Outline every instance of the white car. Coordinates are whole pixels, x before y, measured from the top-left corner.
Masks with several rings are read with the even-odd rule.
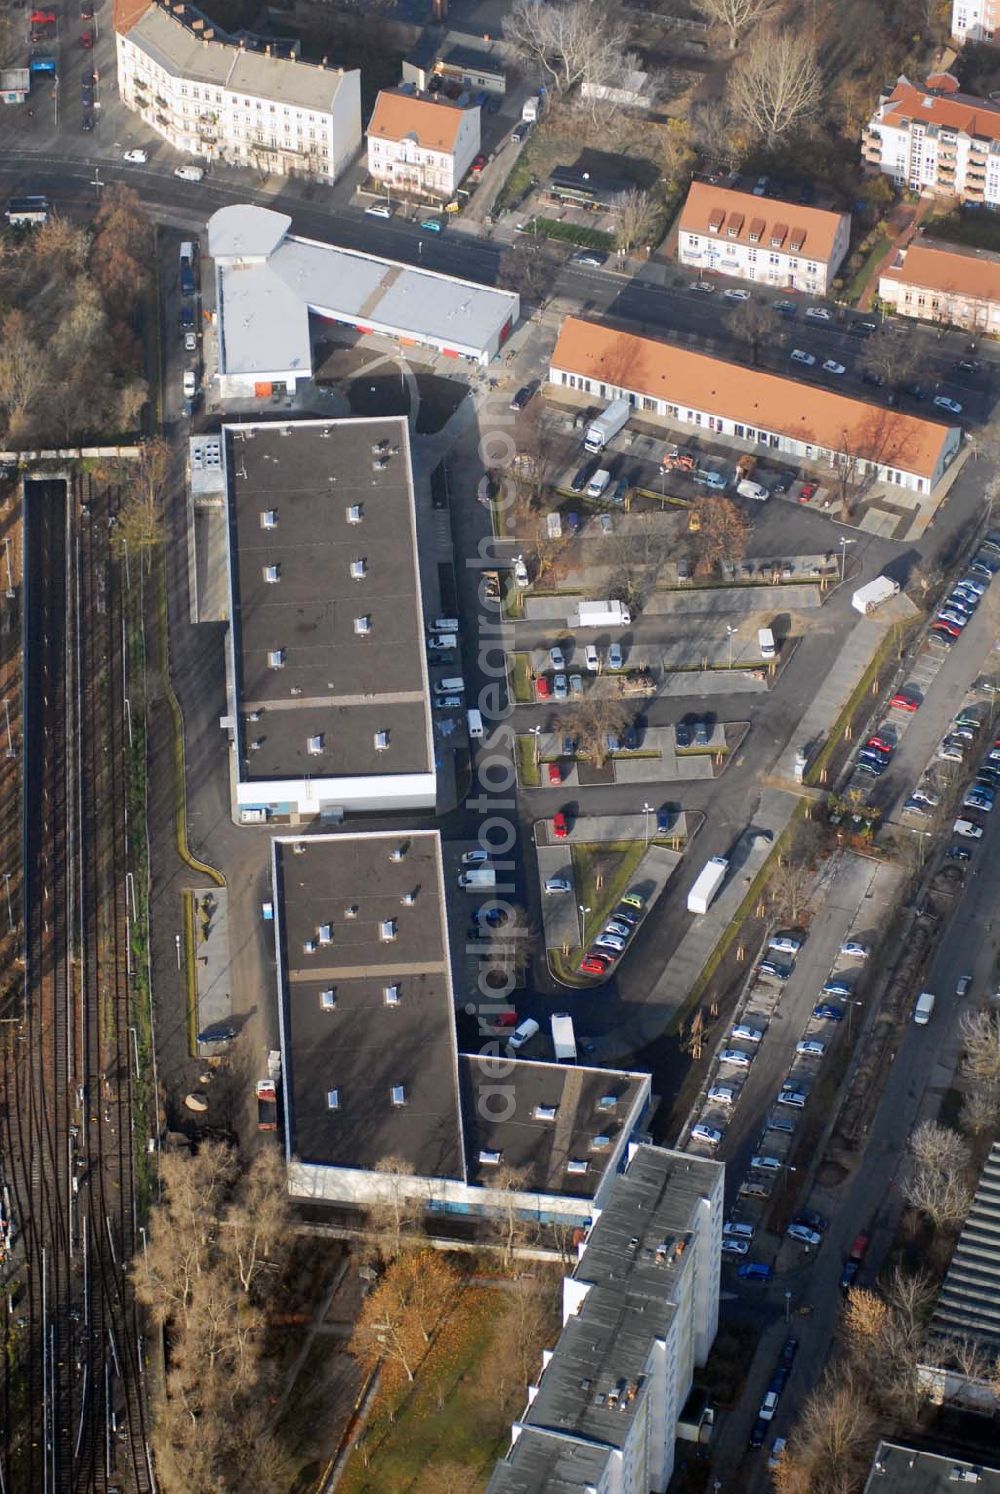
[[[826,1050],[826,1046],[820,1039],[807,1038],[799,1041],[796,1046],[796,1053],[803,1056],[808,1056],[823,1057]]]
[[[174,169],[174,175],[177,179],[194,182],[200,182],[204,177],[205,173],[203,168],[195,165],[182,165]]]
[[[621,936],[611,933],[604,932],[594,941],[595,947],[602,949],[606,949],[616,953],[620,953],[624,951],[626,942]]]
[[[956,416],[962,413],[962,405],[946,396],[936,396],[933,402],[935,406],[943,409]]]
[[[184,337],[184,347],[186,352],[197,352],[197,337],[195,331],[187,331]]]
[[[770,495],[768,489],[761,484],[748,480],[743,480],[737,486],[737,492],[739,496],[756,501],[766,501]]]
[[[593,672],[597,672],[600,668],[598,651],[595,645],[591,644],[587,644],[585,653],[586,665],[587,670]]]
[[[545,879],[543,886],[545,894],[557,894],[568,893],[572,891],[572,883],[567,879],[556,877]]]
[[[194,371],[189,369],[183,372],[182,380],[183,394],[186,399],[193,399],[196,392],[196,377]]]
[[[561,650],[557,645],[549,649],[549,658],[551,668],[556,671],[560,671],[565,669],[565,659]]]
[[[757,1045],[762,1041],[764,1034],[763,1030],[745,1023],[741,1023],[733,1027],[731,1036],[735,1039],[746,1041]]]
[[[777,1408],[779,1397],[778,1392],[772,1390],[768,1390],[760,1406],[758,1415],[760,1420],[767,1422],[773,1419]]]
[[[776,1438],[768,1458],[767,1467],[772,1472],[780,1466],[783,1453],[787,1444],[787,1439],[783,1437]]]
[[[802,940],[792,935],[786,934],[774,935],[769,941],[768,948],[780,953],[797,954],[802,946]]]
[[[790,360],[806,366],[814,366],[816,362],[815,356],[801,349],[794,349],[790,355]]]
[[[623,669],[623,656],[621,647],[618,643],[613,643],[609,646],[608,653],[608,666],[610,670],[619,671]]]
[[[966,838],[979,839],[983,837],[983,828],[971,821],[964,818],[958,818],[954,823],[953,828],[953,832]]]
[[[552,687],[553,699],[557,701],[565,701],[568,697],[568,685],[567,676],[562,673],[558,673],[553,678]]]
[[[789,1225],[786,1231],[789,1238],[814,1248],[821,1244],[822,1236],[816,1231],[803,1224],[794,1223]]]
[[[731,288],[724,291],[724,298],[732,301],[743,302],[750,300],[750,292],[744,289]]]
[[[757,1228],[751,1221],[737,1220],[725,1222],[723,1228],[723,1236],[733,1238],[740,1238],[752,1242]]]
[[[739,1050],[731,1049],[725,1049],[720,1053],[719,1058],[720,1063],[727,1063],[735,1067],[750,1068],[752,1061],[752,1055],[747,1054]]]
[[[832,313],[824,307],[809,307],[806,311],[806,316],[815,320],[819,320],[828,322],[833,320]]]
[[[750,1165],[752,1169],[757,1170],[771,1171],[775,1172],[781,1170],[785,1164],[778,1158],[768,1155],[763,1155],[759,1154],[752,1157]]]
[[[146,151],[142,149],[134,148],[123,152],[122,159],[123,162],[133,164],[146,164],[148,160],[148,155]]]
[[[490,861],[490,852],[484,849],[475,849],[463,853],[461,860],[463,866],[481,867],[489,865]]]
[[[699,1141],[711,1146],[716,1146],[722,1141],[723,1132],[704,1123],[697,1123],[692,1127],[691,1134],[692,1140]]]
[[[715,1104],[730,1105],[734,1103],[736,1098],[736,1091],[733,1087],[728,1085],[719,1084],[711,1086],[707,1092],[707,1100]]]
[[[387,219],[391,218],[393,210],[391,206],[387,203],[380,202],[368,206],[365,210],[365,215],[372,216],[382,219]]]
[[[844,365],[832,359],[827,359],[822,366],[824,371],[830,374],[839,376],[845,374],[846,370]]]
[[[726,1238],[721,1241],[721,1251],[725,1254],[743,1256],[749,1253],[750,1246],[748,1242],[744,1240]]]
[[[865,960],[869,957],[870,949],[866,944],[855,940],[848,940],[841,945],[840,952],[841,956],[858,959]],[[927,802],[936,803],[940,802],[936,797]],[[915,793],[914,797],[925,797]]]

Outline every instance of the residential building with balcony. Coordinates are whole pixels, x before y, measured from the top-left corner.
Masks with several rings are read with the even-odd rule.
[[[929,195],[958,197],[963,203],[997,207],[1000,203],[1000,104],[960,94],[951,75],[936,75],[921,89],[902,75],[892,89],[884,92],[862,136],[862,155],[869,169],[891,176],[896,186]]]
[[[765,449],[842,472],[849,467],[852,480],[863,484],[879,482],[920,494],[930,495],[961,447],[961,429],[805,383],[572,316],[564,320],[550,363],[549,382],[590,403],[625,398],[647,419],[657,419],[745,443],[748,449]]]
[[[381,90],[367,129],[369,174],[375,181],[399,192],[450,199],[480,150],[480,108],[464,108],[437,95],[422,96],[400,90]]]
[[[300,176],[332,183],[356,155],[361,143],[360,73],[298,61],[292,48],[287,55],[277,55],[273,46],[261,51],[227,36],[203,16],[186,6],[169,9],[154,3],[119,20],[116,41],[119,91],[122,101],[176,149],[206,161],[248,167],[279,176]]]
[[[982,251],[959,248],[950,244],[919,240],[897,250],[889,267],[879,277],[879,298],[901,315],[990,335],[1000,334],[1000,256]]]
[[[528,1406],[512,1428],[512,1446],[491,1477],[487,1494],[568,1494],[569,1490],[621,1494],[663,1494],[672,1476],[678,1427],[696,1368],[705,1365],[718,1325],[724,1170],[720,1163],[649,1145],[635,1145],[579,1250],[578,1262],[563,1284],[563,1328],[554,1347],[544,1353],[541,1372],[528,1392]]]
[[[797,290],[816,295],[826,295],[849,246],[851,219],[848,214],[794,204],[696,181],[691,186],[679,221],[678,256],[680,263],[701,271],[728,275],[767,285]]]
[[[952,0],[951,38],[956,44],[963,45],[967,41],[983,43],[993,43],[1000,28],[1000,6],[996,0]]]

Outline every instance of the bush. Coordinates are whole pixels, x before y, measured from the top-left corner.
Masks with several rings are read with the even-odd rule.
[[[569,243],[585,248],[591,248],[603,251],[611,251],[614,247],[613,236],[605,232],[562,221],[540,217],[533,219],[533,232],[538,236]]]

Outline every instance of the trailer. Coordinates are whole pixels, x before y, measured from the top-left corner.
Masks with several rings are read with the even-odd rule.
[[[885,575],[880,575],[854,593],[852,597],[852,606],[861,614],[867,616],[876,610],[880,605],[898,595],[900,588],[899,584]]]
[[[632,407],[628,399],[616,399],[592,422],[587,431],[584,444],[587,451],[593,453],[601,452],[611,439],[623,429],[632,413]]]
[[[556,1061],[560,1063],[575,1064],[577,1060],[577,1050],[572,1015],[564,1012],[551,1015],[551,1032]]]
[[[608,600],[588,601],[579,603],[576,624],[579,628],[592,627],[626,627],[631,625],[631,611],[620,601],[609,599]]]
[[[706,914],[724,880],[728,869],[728,860],[720,855],[710,859],[703,868],[688,894],[687,903],[688,911],[695,914]]]

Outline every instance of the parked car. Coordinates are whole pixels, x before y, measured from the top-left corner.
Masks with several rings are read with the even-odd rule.
[[[941,408],[956,416],[961,414],[963,408],[961,404],[954,400],[946,396],[938,396],[934,398],[933,402],[936,407]]]
[[[812,1015],[814,1019],[838,1023],[843,1021],[844,1013],[842,1009],[830,1003],[820,1003],[813,1008]]]
[[[764,1036],[764,1030],[746,1023],[740,1023],[733,1027],[731,1035],[734,1039],[757,1044],[761,1042]]]
[[[777,1098],[777,1104],[799,1109],[805,1108],[809,1097],[803,1090],[792,1087],[784,1087],[780,1092]]]
[[[517,390],[510,403],[509,408],[513,411],[520,411],[524,409],[534,395],[536,386],[533,384],[528,384]]]
[[[801,1224],[793,1223],[788,1226],[786,1233],[789,1238],[806,1245],[814,1248],[822,1243],[822,1236],[817,1232]]]
[[[831,311],[824,307],[812,306],[807,308],[805,315],[809,318],[826,322],[830,322],[834,319]]]
[[[568,893],[572,891],[572,883],[568,879],[557,877],[549,877],[544,882],[543,887],[545,894],[557,894]]]
[[[796,954],[801,949],[803,941],[795,935],[787,934],[776,934],[769,939],[768,948],[779,953]]]
[[[790,355],[790,360],[802,365],[811,367],[815,365],[816,361],[815,356],[802,349],[794,349]]]
[[[131,164],[146,164],[148,160],[148,153],[144,150],[135,148],[124,151],[122,155],[122,161]]]
[[[787,981],[793,972],[793,967],[770,959],[763,959],[757,967],[759,975],[782,982]]]
[[[550,699],[552,691],[551,688],[551,683],[546,676],[541,675],[535,678],[535,691],[537,699],[541,700]]]
[[[584,463],[577,471],[571,480],[570,486],[572,493],[583,493],[598,467],[598,460],[595,458]]]
[[[743,1256],[749,1253],[750,1246],[748,1242],[744,1240],[728,1238],[724,1238],[721,1243],[721,1250],[723,1254]]]
[[[621,671],[623,668],[623,653],[620,645],[616,643],[612,643],[609,647],[608,652],[608,669],[614,671]]]
[[[956,986],[956,996],[960,998],[964,998],[971,987],[973,978],[972,973],[961,975]]]
[[[824,361],[822,366],[824,371],[832,375],[840,376],[846,374],[846,367],[832,358]]]
[[[921,703],[921,697],[913,690],[902,690],[895,693],[890,701],[890,706],[912,714],[917,711]]]
[[[766,1282],[770,1281],[773,1276],[773,1267],[765,1263],[759,1262],[748,1262],[740,1265],[737,1269],[737,1276],[741,1279],[746,1280]]]
[[[773,1390],[769,1389],[765,1394],[760,1407],[759,1414],[759,1418],[768,1423],[773,1417],[777,1408],[779,1397],[779,1393]]]
[[[581,962],[578,968],[581,973],[600,975],[605,973],[606,967],[600,957],[589,953]]]
[[[796,1047],[796,1053],[802,1056],[823,1057],[827,1047],[821,1040],[809,1038],[798,1040]]]
[[[868,945],[856,940],[847,940],[841,945],[840,954],[844,957],[865,960],[869,957],[870,949]]]
[[[845,980],[838,977],[833,977],[826,982],[822,988],[822,994],[844,997],[850,996],[853,992],[853,988],[852,984]]]
[[[717,1146],[723,1139],[723,1131],[700,1122],[693,1126],[690,1133],[692,1140],[698,1141],[711,1146]]]
[[[715,1104],[730,1105],[735,1102],[737,1095],[736,1089],[732,1085],[717,1084],[710,1087],[707,1093],[707,1100]]]
[[[720,1052],[719,1059],[720,1063],[727,1063],[734,1067],[749,1068],[752,1063],[752,1056],[740,1050],[726,1048]]]
[[[557,786],[561,784],[562,780],[562,772],[561,765],[554,761],[547,764],[547,779],[550,786]]]
[[[564,812],[560,811],[553,816],[552,823],[552,831],[555,838],[567,838],[569,831],[566,816]]]

